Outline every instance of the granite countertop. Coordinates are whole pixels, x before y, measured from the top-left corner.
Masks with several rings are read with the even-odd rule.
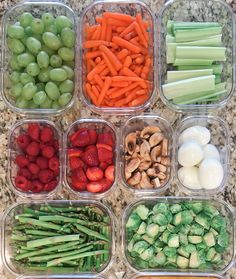
[[[6,180],[7,172],[7,149],[8,133],[12,125],[21,117],[7,109],[4,103],[0,100],[0,214],[15,202],[21,200],[12,193],[7,184]],[[230,168],[230,176],[224,192],[218,196],[236,207],[236,178],[235,174],[236,170],[236,151],[235,147],[236,141],[236,98],[235,93],[228,105],[223,109],[213,113],[212,114],[220,116],[228,123],[229,129],[229,146],[231,155]],[[103,201],[106,202],[112,207],[116,216],[119,217],[122,213],[123,208],[129,203],[133,195],[118,183],[118,184],[113,193]],[[82,117],[98,117],[91,113],[85,108],[83,108],[80,102],[77,102],[75,106],[62,118],[58,117],[53,119],[59,127],[60,127],[64,130],[74,121]],[[173,126],[180,120],[183,115],[179,113],[176,113],[167,108],[156,97],[149,111],[157,114],[168,119]],[[117,258],[115,263],[107,275],[109,279],[121,278],[130,273],[120,257]],[[64,2],[71,6],[76,13],[78,13],[92,1],[89,0],[68,0]],[[0,21],[5,10],[20,1],[16,0],[0,0]],[[164,0],[149,0],[148,2],[154,12],[158,12]],[[54,199],[77,199],[77,197],[69,193],[65,190],[62,190]],[[166,195],[184,195],[178,191],[174,180]],[[119,127],[124,118],[114,117],[106,117],[106,119],[112,122]],[[0,260],[0,279],[7,279],[14,278],[4,272]],[[236,269],[232,268],[229,273],[229,279],[236,279]],[[236,13],[236,0],[226,0],[226,1],[230,5]],[[121,255],[119,250],[121,245],[117,245],[117,255]]]

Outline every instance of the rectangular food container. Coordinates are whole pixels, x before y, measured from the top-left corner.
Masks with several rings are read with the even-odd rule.
[[[155,18],[151,10],[144,2],[137,0],[133,1],[133,0],[126,1],[124,0],[112,1],[114,0],[102,1],[96,1],[86,8],[81,17],[80,24],[80,38],[79,42],[80,46],[80,92],[81,99],[86,106],[91,110],[97,113],[102,114],[109,114],[120,115],[135,114],[139,113],[143,111],[149,107],[156,92],[156,85],[157,67],[155,53],[156,55],[156,29]],[[85,84],[86,82],[85,77],[86,73],[85,56],[85,52],[83,48],[83,45],[86,39],[85,34],[85,28],[87,24],[96,24],[95,18],[100,16],[104,12],[109,12],[126,13],[133,16],[137,13],[141,13],[145,20],[148,22],[149,26],[150,39],[149,44],[149,53],[151,57],[154,57],[152,62],[151,69],[150,80],[152,83],[152,87],[150,90],[150,96],[148,100],[143,104],[139,106],[131,107],[99,107],[95,105],[90,101],[86,95],[85,90]]]
[[[48,279],[52,278],[57,279],[74,279],[78,278],[85,279],[106,279],[103,277],[99,277],[95,276],[91,277],[74,275],[63,276],[65,275],[59,276],[54,277],[56,276],[51,277],[50,275],[48,276],[21,276],[16,279]]]
[[[77,201],[73,200],[69,201],[65,200],[50,200],[46,202],[42,201],[16,203],[5,212],[2,218],[2,225],[1,254],[3,262],[3,266],[10,274],[16,278],[21,277],[42,279],[53,278],[63,279],[76,278],[82,278],[86,279],[93,278],[97,278],[97,276],[101,279],[100,274],[105,272],[110,267],[113,262],[113,258],[115,253],[115,217],[113,213],[108,206],[105,205],[98,201],[84,200]],[[109,235],[111,240],[111,244],[109,248],[109,258],[106,263],[101,268],[97,273],[91,270],[90,272],[83,272],[75,271],[69,274],[55,273],[55,271],[31,271],[25,267],[24,267],[12,259],[14,252],[13,248],[11,245],[11,235],[12,229],[14,222],[15,215],[22,213],[24,206],[30,207],[34,209],[38,209],[42,205],[48,205],[60,207],[69,206],[90,206],[95,208],[99,211],[106,215],[109,219],[110,226],[109,227]]]
[[[114,190],[116,186],[117,181],[118,167],[118,154],[117,150],[118,142],[117,134],[113,125],[107,121],[100,119],[94,119],[90,118],[92,119],[81,119],[76,121],[69,126],[64,136],[64,181],[67,186],[67,188],[75,194],[81,197],[86,198],[102,198],[102,197],[110,195]],[[114,154],[113,161],[115,165],[114,181],[110,188],[106,191],[102,193],[90,193],[86,191],[82,192],[77,191],[70,186],[69,176],[70,172],[70,167],[69,167],[67,150],[70,146],[69,138],[72,133],[76,131],[81,128],[83,128],[94,129],[100,132],[106,132],[111,133],[112,136],[114,141],[113,154]]]
[[[159,193],[164,192],[169,186],[172,180],[173,174],[173,131],[171,126],[169,122],[165,119],[157,115],[151,114],[148,114],[140,116],[135,116],[128,119],[125,123],[122,130],[120,152],[120,157],[121,161],[120,165],[121,171],[121,178],[124,186],[133,192],[138,195],[155,195]],[[146,126],[150,126],[150,130],[146,128],[146,132],[143,133],[143,137],[145,137],[145,134],[155,134],[153,127],[158,126],[163,133],[165,138],[167,138],[168,142],[168,147],[167,156],[169,161],[166,165],[167,168],[166,173],[167,178],[163,182],[160,187],[154,188],[153,189],[137,188],[130,186],[127,182],[125,170],[126,162],[126,148],[133,145],[135,143],[136,147],[139,144],[136,140],[136,135],[132,133],[138,131],[142,131]],[[132,155],[127,159],[131,161]],[[153,147],[149,150],[152,150],[156,147]],[[144,184],[144,185],[148,182],[145,182]],[[158,163],[162,163],[162,161]]]
[[[10,60],[10,52],[7,45],[7,28],[9,24],[13,24],[22,13],[26,12],[30,12],[34,16],[41,16],[43,13],[48,12],[52,13],[54,16],[63,15],[67,16],[73,23],[73,29],[77,35],[77,19],[75,15],[73,10],[68,6],[63,3],[55,1],[44,1],[40,2],[36,1],[28,1],[26,0],[21,3],[14,6],[5,12],[3,19],[2,26],[3,37],[2,42],[2,60],[1,83],[2,83],[1,90],[2,97],[7,106],[8,107],[15,112],[24,115],[59,115],[71,108],[74,103],[76,98],[77,86],[77,74],[74,75],[74,89],[72,98],[69,103],[65,106],[57,109],[21,108],[17,107],[14,100],[10,95],[11,87],[11,82],[9,78],[9,71],[10,69],[8,64]],[[76,72],[78,60],[77,51],[74,51],[75,55],[74,61],[75,63],[73,71]],[[76,43],[74,49],[76,49]]]
[[[122,249],[124,258],[127,262],[130,269],[137,273],[141,272],[149,275],[154,273],[159,274],[165,272],[167,275],[169,271],[173,274],[181,274],[188,271],[188,274],[199,274],[199,276],[207,273],[214,274],[214,273],[223,274],[227,271],[233,266],[235,258],[235,220],[234,222],[235,215],[235,211],[230,205],[223,201],[218,199],[210,198],[212,199],[200,197],[202,198],[175,197],[159,197],[161,198],[146,197],[133,202],[127,206],[122,217]],[[131,213],[137,206],[142,205],[150,205],[152,206],[157,203],[173,204],[177,204],[180,202],[207,202],[217,208],[221,215],[227,218],[227,229],[230,237],[229,242],[229,246],[227,250],[222,254],[222,263],[215,269],[204,268],[200,269],[195,268],[189,269],[182,269],[173,267],[171,268],[164,267],[156,268],[141,268],[137,267],[128,254],[128,243],[126,225],[129,217]]]
[[[219,0],[215,0],[208,2],[204,0],[174,0],[166,3],[159,15],[158,49],[158,64],[161,70],[158,74],[159,92],[161,100],[170,108],[176,111],[202,111],[221,108],[226,104],[233,94],[235,86],[235,78],[236,74],[235,67],[235,16],[230,6],[223,1]],[[223,64],[223,71],[222,75],[223,79],[226,83],[227,94],[219,100],[211,103],[199,104],[195,104],[177,105],[170,101],[165,97],[161,86],[165,83],[167,70],[168,67],[166,63],[166,47],[165,38],[167,33],[167,29],[166,25],[168,20],[181,21],[210,22],[214,21],[219,23],[223,26],[222,39],[223,44],[226,48],[226,60]]]
[[[177,184],[184,193],[193,196],[213,196],[218,193],[223,192],[228,180],[229,170],[230,165],[229,158],[230,160],[229,145],[229,141],[228,128],[226,123],[220,118],[215,116],[203,115],[196,116],[192,116],[186,117],[182,119],[176,128],[175,133],[175,172],[177,180]],[[219,187],[215,189],[190,189],[183,185],[178,177],[178,170],[180,166],[178,162],[178,158],[179,138],[181,133],[186,129],[195,125],[199,125],[205,127],[209,130],[211,134],[211,138],[210,143],[216,146],[220,154],[220,161],[223,167],[224,172],[224,176],[222,181]]]
[[[190,273],[192,274],[186,273],[177,273],[165,272],[165,275],[164,275],[160,273],[142,273],[138,275],[135,275],[131,277],[127,277],[127,279],[227,279],[225,278],[227,277],[216,274],[212,274],[208,273],[204,274]]]
[[[62,137],[61,133],[59,129],[53,122],[46,120],[33,119],[23,120],[19,121],[13,126],[9,132],[8,139],[8,182],[11,189],[15,194],[21,197],[25,198],[34,199],[38,199],[47,198],[55,195],[58,191],[62,184],[63,176],[63,160],[62,141]],[[18,145],[17,144],[17,138],[20,134],[24,133],[27,129],[28,124],[33,124],[31,123],[36,123],[53,129],[55,138],[58,140],[59,146],[59,151],[58,149],[59,157],[59,163],[60,161],[58,180],[57,186],[52,191],[35,193],[31,192],[25,192],[20,190],[15,187],[15,182],[14,180],[17,174],[17,166],[14,161],[16,155],[20,154]]]

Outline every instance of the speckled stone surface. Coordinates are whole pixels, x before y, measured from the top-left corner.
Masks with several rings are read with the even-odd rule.
[[[11,127],[20,117],[7,109],[3,102],[0,99],[0,215],[8,207],[17,201],[21,201],[10,190],[7,184],[6,178],[7,174],[7,149],[8,133]],[[235,94],[228,104],[224,109],[212,113],[221,117],[228,123],[229,129],[230,142],[229,147],[231,156],[230,165],[230,176],[224,192],[218,196],[236,207],[236,178],[235,174],[236,170],[236,151],[235,147],[236,141],[236,98]],[[133,199],[132,193],[123,188],[119,182],[113,193],[107,198],[103,200],[111,206],[118,219],[118,224],[124,207]],[[99,117],[89,112],[78,100],[73,108],[62,117],[58,117],[53,119],[57,124],[60,127],[64,130],[74,121],[83,117]],[[110,279],[128,278],[131,273],[126,266],[121,257],[120,244],[120,239],[117,239],[117,247],[116,251],[118,256],[115,260],[113,266],[105,276]],[[152,112],[168,119],[172,123],[174,128],[183,115],[174,112],[164,106],[159,99],[155,98],[151,107],[147,112]],[[90,2],[90,0],[68,0],[64,2],[68,4],[72,7],[76,14],[79,14]],[[15,0],[0,0],[0,20],[5,10],[19,1]],[[58,199],[76,199],[78,198],[64,189],[53,198]],[[157,14],[162,4],[163,0],[152,0],[148,2],[152,9]],[[184,195],[177,190],[175,179],[171,185],[170,189],[164,195]],[[111,116],[112,117],[104,117],[119,127],[124,119],[122,118]],[[7,279],[14,278],[4,272],[4,271],[0,260],[0,279]],[[232,268],[228,274],[230,279],[236,279],[236,269]],[[227,0],[227,1],[236,13],[236,0]],[[118,227],[116,231],[120,231]]]

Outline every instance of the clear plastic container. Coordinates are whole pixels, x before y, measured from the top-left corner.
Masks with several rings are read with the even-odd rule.
[[[172,180],[173,174],[173,135],[173,131],[171,126],[169,122],[165,119],[157,115],[151,114],[144,115],[131,117],[125,123],[122,130],[121,141],[121,147],[120,145],[121,153],[120,158],[121,178],[124,186],[133,192],[137,195],[156,195],[161,192],[164,192],[169,186]],[[125,175],[125,140],[127,135],[131,133],[136,131],[140,131],[147,126],[158,126],[164,134],[164,137],[168,139],[168,156],[170,160],[170,164],[167,167],[166,175],[167,177],[161,185],[161,187],[150,189],[138,189],[129,185],[127,182]]]
[[[41,201],[18,203],[7,209],[2,218],[2,224],[1,253],[4,269],[16,278],[26,276],[26,278],[30,278],[34,279],[36,275],[36,279],[46,278],[44,279],[55,278],[61,279],[78,278],[87,278],[85,279],[93,278],[97,276],[101,279],[100,276],[101,273],[105,273],[110,267],[112,265],[115,252],[115,217],[113,213],[108,206],[98,201],[84,200],[77,201],[73,200],[69,201],[65,200],[50,200],[46,202],[41,200]],[[53,206],[61,207],[66,205],[71,206],[90,206],[95,208],[109,218],[109,232],[111,240],[111,244],[109,248],[109,258],[106,264],[103,265],[97,274],[93,271],[87,272],[83,272],[75,271],[71,274],[53,273],[53,271],[31,271],[25,267],[18,263],[12,259],[14,252],[13,248],[11,244],[11,238],[12,228],[14,224],[14,219],[15,215],[22,213],[23,209],[25,206],[37,209],[43,204],[47,204]]]
[[[159,15],[159,21],[158,25],[160,30],[158,32],[158,64],[160,69],[158,78],[160,98],[167,106],[176,111],[202,111],[222,108],[228,101],[231,97],[234,91],[236,78],[235,57],[235,42],[236,38],[235,23],[235,16],[230,6],[225,1],[217,0],[208,1],[202,0],[173,0],[166,3]],[[168,20],[183,21],[195,21],[199,22],[214,21],[222,25],[223,29],[222,34],[222,43],[227,48],[226,53],[226,60],[223,65],[222,81],[226,81],[227,94],[217,101],[211,103],[201,104],[177,105],[165,97],[162,90],[162,86],[165,82],[168,67],[166,63],[166,46],[165,39],[167,32],[166,24]]]
[[[139,106],[133,107],[99,107],[94,105],[87,97],[84,89],[85,83],[86,66],[84,62],[84,58],[85,52],[81,46],[80,51],[80,59],[81,63],[80,72],[80,93],[81,99],[88,108],[93,111],[100,114],[113,114],[118,115],[137,114],[143,111],[150,106],[153,98],[156,93],[156,85],[157,67],[155,54],[156,52],[156,29],[155,18],[153,13],[149,7],[142,1],[136,0],[127,0],[129,1],[121,0],[116,1],[110,0],[103,1],[99,0],[94,2],[85,9],[81,17],[80,24],[80,44],[82,47],[86,39],[86,33],[84,29],[87,24],[95,24],[95,18],[101,16],[104,11],[109,12],[118,12],[125,13],[129,14],[133,16],[137,13],[141,13],[143,17],[149,24],[149,32],[150,36],[149,43],[149,55],[154,58],[151,65],[152,70],[149,79],[152,83],[152,87],[150,90],[150,96],[148,100],[143,104]]]
[[[215,116],[205,115],[199,115],[195,116],[184,117],[176,128],[175,133],[175,149],[176,147],[175,154],[175,172],[177,180],[177,184],[183,192],[191,196],[205,196],[205,195],[209,196],[213,196],[218,193],[223,192],[225,187],[227,183],[229,172],[230,165],[229,158],[230,160],[229,145],[229,141],[228,128],[226,123],[220,118]],[[210,131],[211,135],[211,139],[209,143],[215,145],[218,150],[220,154],[220,161],[223,167],[224,172],[224,176],[222,181],[219,187],[215,189],[210,190],[204,189],[191,189],[183,185],[180,181],[178,177],[178,169],[181,167],[178,162],[178,158],[179,138],[180,134],[186,129],[195,125],[199,125],[205,127]]]
[[[140,272],[148,274],[152,272],[157,274],[162,273],[162,275],[167,274],[170,272],[174,274],[179,274],[179,272],[187,272],[190,274],[200,274],[213,273],[223,274],[227,271],[233,266],[235,258],[235,243],[236,245],[235,232],[236,227],[235,218],[235,210],[232,206],[225,202],[219,199],[213,198],[209,198],[201,197],[197,198],[179,197],[164,197],[156,198],[150,197],[146,197],[141,199],[136,200],[127,206],[122,217],[122,248],[123,256],[127,263],[130,269],[134,271],[136,274]],[[230,237],[229,242],[229,246],[226,251],[222,255],[222,261],[216,269],[205,268],[199,269],[183,269],[172,267],[171,269],[166,267],[142,269],[136,266],[132,259],[128,254],[128,246],[127,232],[126,227],[127,221],[131,213],[137,206],[143,204],[152,206],[158,202],[170,204],[177,204],[184,201],[201,202],[207,202],[216,207],[222,216],[224,216],[227,221],[227,230]]]
[[[24,198],[35,199],[39,199],[51,197],[57,193],[62,184],[63,170],[63,162],[62,141],[62,137],[61,132],[57,126],[52,122],[47,120],[32,119],[28,120],[22,120],[17,122],[11,129],[9,133],[8,140],[8,182],[10,187],[13,192],[19,196]],[[54,190],[47,192],[34,193],[32,192],[24,192],[19,189],[15,187],[15,183],[14,179],[16,176],[18,167],[14,161],[16,155],[21,153],[16,141],[17,136],[27,130],[27,126],[31,123],[35,123],[52,128],[54,132],[54,135],[59,144],[59,150],[58,150],[60,166],[59,168],[58,183]]]
[[[59,276],[54,277],[56,276],[51,277],[50,275],[48,276],[21,276],[16,279],[48,279],[52,278],[57,279],[80,279],[78,278],[85,279],[105,279],[104,277],[100,277],[99,275],[99,277],[95,276],[91,277],[85,276],[72,275],[64,276],[65,275]],[[213,279],[215,279],[214,277]]]
[[[2,37],[2,60],[1,83],[2,83],[1,90],[2,97],[7,106],[12,110],[17,113],[24,115],[57,115],[61,114],[70,108],[71,108],[75,101],[77,92],[77,76],[75,73],[74,82],[74,91],[73,96],[71,100],[66,106],[56,109],[36,109],[20,108],[16,107],[14,99],[10,96],[10,85],[11,83],[8,76],[9,74],[9,65],[10,53],[7,46],[7,26],[16,22],[17,18],[24,12],[29,12],[33,14],[33,16],[41,16],[43,13],[48,12],[52,13],[55,16],[60,15],[64,15],[70,18],[73,23],[73,29],[77,35],[77,19],[75,15],[73,10],[68,6],[61,2],[53,1],[28,1],[26,0],[21,3],[14,6],[5,12],[3,19],[2,26],[3,39]],[[76,74],[78,60],[77,51],[75,51],[75,56],[74,60],[75,62],[74,71]],[[74,48],[76,50],[76,44]]]
[[[80,119],[71,124],[68,128],[64,136],[64,181],[67,186],[69,190],[76,194],[80,197],[87,198],[103,198],[103,197],[108,195],[113,192],[115,188],[117,183],[118,165],[118,158],[117,149],[118,143],[117,134],[115,130],[115,127],[110,123],[104,120],[100,119]],[[106,132],[111,133],[114,140],[113,157],[113,161],[115,166],[114,181],[110,188],[106,191],[101,193],[91,193],[87,191],[82,191],[80,192],[73,189],[71,185],[69,180],[70,174],[70,168],[68,162],[67,148],[70,147],[69,140],[70,135],[74,132],[78,130],[80,128],[85,128],[94,129],[98,132]]]
[[[204,273],[206,274],[190,273],[192,274],[186,273],[177,273],[165,272],[165,275],[164,275],[160,273],[142,273],[138,275],[135,275],[131,277],[127,277],[126,279],[172,279],[170,278],[175,279],[227,279],[225,278],[227,277],[216,274]]]

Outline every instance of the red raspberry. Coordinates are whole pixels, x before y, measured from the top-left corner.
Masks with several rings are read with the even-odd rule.
[[[34,163],[30,163],[28,166],[29,171],[33,174],[35,175],[39,173],[40,169],[38,165]]]
[[[16,187],[24,191],[28,191],[31,190],[32,187],[31,182],[24,177],[22,176],[17,176],[15,179],[15,183]]]
[[[38,176],[40,181],[45,184],[46,183],[48,183],[53,179],[54,175],[52,171],[48,169],[44,170],[40,170]]]
[[[59,149],[59,141],[58,140],[54,140],[53,142],[53,146],[57,152]]]
[[[33,140],[38,141],[39,139],[40,129],[40,125],[36,123],[30,123],[28,126],[28,134]]]
[[[53,171],[54,177],[58,177],[60,173],[60,169],[59,168]]]
[[[16,155],[15,161],[17,165],[21,168],[22,168],[26,167],[29,163],[29,160],[23,155],[18,155],[17,157]]]
[[[49,127],[43,127],[43,129],[41,131],[40,136],[40,140],[45,143],[51,141],[53,138],[53,130]]]
[[[49,168],[54,171],[58,169],[59,169],[59,165],[60,165],[58,157],[54,157],[56,156],[52,157],[49,161]]]
[[[35,156],[28,155],[26,156],[30,163],[31,162],[35,162],[37,157]]]
[[[38,156],[40,152],[40,147],[38,143],[34,141],[32,142],[27,146],[26,151],[28,155],[34,156]]]
[[[91,181],[97,181],[103,178],[103,172],[100,168],[96,167],[90,167],[92,168],[88,168],[86,172],[87,178]]]
[[[70,160],[69,161],[70,167],[72,170],[78,168],[82,168],[86,165],[84,163],[80,158],[76,157],[72,157],[68,159]]]
[[[42,183],[38,180],[33,180],[32,183],[32,192],[37,193],[38,193],[42,191],[44,187],[43,183]]]
[[[53,157],[55,153],[55,149],[51,146],[46,146],[42,148],[42,155],[47,158],[49,159]]]
[[[109,181],[114,182],[114,174],[115,170],[114,165],[110,165],[112,166],[107,167],[105,171],[105,176]]]
[[[25,178],[30,180],[32,175],[28,169],[29,168],[20,168],[17,173],[18,176],[22,176],[25,177]]]
[[[44,191],[50,192],[51,191],[55,189],[58,184],[59,183],[55,180],[52,180],[52,181],[44,185]]]
[[[18,136],[16,140],[18,145],[20,149],[24,151],[29,144],[30,144],[31,140],[30,136],[25,134],[22,134]]]
[[[36,164],[38,165],[40,169],[48,169],[48,159],[44,157],[38,157],[36,160]]]

